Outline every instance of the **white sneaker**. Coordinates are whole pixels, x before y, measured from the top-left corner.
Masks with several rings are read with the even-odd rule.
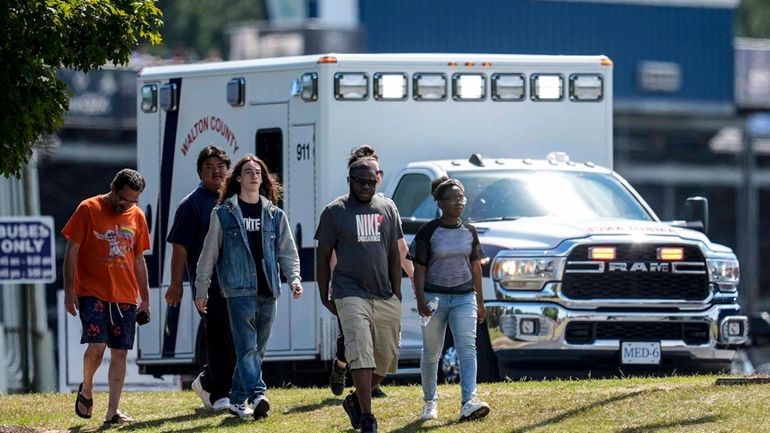
[[[204,390],[201,383],[201,378],[200,373],[193,382],[191,386],[192,390],[196,393],[203,403],[205,409],[212,409],[212,405],[210,401],[210,393]]]
[[[438,406],[436,400],[429,400],[425,401],[422,415],[421,419],[425,420],[438,419]]]
[[[253,413],[253,419],[259,419],[268,416],[268,412],[270,408],[269,401],[265,395],[260,395],[252,401],[251,406]]]
[[[464,403],[461,409],[459,421],[463,421],[480,419],[488,415],[490,411],[490,407],[488,403],[481,401],[475,397],[470,400]]]
[[[253,411],[248,405],[244,403],[240,403],[236,404],[230,403],[228,409],[231,414],[237,416],[242,419],[247,419],[252,415]]]
[[[230,402],[228,397],[223,397],[215,401],[212,405],[212,409],[215,411],[220,411],[225,410],[229,408]]]

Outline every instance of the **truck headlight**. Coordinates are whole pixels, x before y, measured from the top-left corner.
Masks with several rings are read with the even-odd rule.
[[[561,258],[531,258],[509,257],[495,258],[492,268],[493,270],[492,275],[494,280],[500,284],[503,288],[511,290],[541,290],[547,281],[560,280],[565,259]]]
[[[740,279],[740,269],[738,260],[734,259],[707,259],[707,265],[709,274],[709,278],[712,283],[716,283],[720,290],[721,291],[733,292],[737,290],[737,286]]]

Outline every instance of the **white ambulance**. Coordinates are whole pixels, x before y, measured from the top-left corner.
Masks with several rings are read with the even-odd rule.
[[[713,245],[700,233],[663,224],[635,191],[613,171],[594,166],[612,167],[612,62],[604,56],[553,56],[466,54],[334,54],[146,68],[138,76],[138,169],[147,177],[147,188],[140,198],[152,232],[152,249],[148,259],[155,320],[139,329],[137,362],[144,373],[155,374],[193,372],[203,357],[201,329],[187,286],[180,308],[166,308],[163,295],[169,284],[171,247],[165,242],[178,202],[198,184],[195,161],[198,151],[211,143],[225,148],[234,160],[254,152],[278,175],[286,190],[281,207],[287,212],[299,250],[306,295],[297,303],[282,296],[266,355],[266,363],[280,363],[282,373],[326,369],[334,355],[337,323],[318,300],[314,268],[314,232],[321,210],[332,199],[347,192],[346,160],[352,147],[368,142],[377,150],[385,177],[385,193],[394,198],[401,212],[409,240],[419,225],[438,214],[426,188],[430,180],[445,173],[469,182],[469,216],[480,228],[481,240],[490,259],[499,252],[492,278],[485,278],[485,295],[490,307],[489,333],[481,332],[479,344],[482,377],[495,378],[497,358],[524,356],[528,348],[551,355],[577,344],[581,350],[618,353],[628,338],[631,349],[668,349],[668,334],[639,337],[615,335],[609,340],[571,341],[563,336],[569,321],[578,316],[582,321],[613,320],[607,308],[620,307],[621,319],[637,325],[638,309],[665,306],[665,322],[678,321],[680,307],[689,322],[708,321],[707,342],[698,341],[699,351],[712,357],[727,328],[726,316],[737,334],[731,344],[746,336],[745,318],[737,315],[733,279],[724,284],[706,283],[705,295],[677,305],[676,287],[661,300],[639,295],[596,302],[597,293],[575,295],[562,291],[561,279],[576,269],[588,276],[630,264],[627,275],[656,277],[647,259],[623,257],[617,242],[651,242],[676,249],[685,243],[704,252],[718,251],[729,273],[738,269],[735,257],[727,248]],[[574,178],[598,176],[615,188],[585,203],[556,198],[563,206],[557,209],[512,210],[502,205],[519,203],[513,180],[523,168],[525,173],[570,173],[562,177],[544,176],[541,194],[569,194],[577,187],[596,188],[589,181],[568,186]],[[405,278],[401,349],[404,372],[419,362],[421,336],[409,280]],[[594,255],[580,260],[569,256],[576,247],[591,249],[595,242],[619,255],[610,261]],[[444,358],[444,375],[456,374],[456,358],[449,343]],[[716,300],[730,307],[707,317],[701,312]],[[615,192],[633,209],[627,215],[613,203]],[[581,222],[573,224],[563,213],[572,204]],[[519,263],[535,269],[535,274],[516,275]],[[560,153],[540,162],[551,149],[567,153],[578,165]],[[537,182],[524,183],[527,203]],[[676,265],[658,273],[675,274]],[[632,282],[621,279],[617,291]],[[583,312],[576,316],[563,313],[575,309]],[[650,355],[642,362],[661,360]],[[600,209],[592,214],[583,207]]]

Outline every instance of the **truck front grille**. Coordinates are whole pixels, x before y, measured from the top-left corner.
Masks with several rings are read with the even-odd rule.
[[[575,248],[569,255],[561,290],[566,297],[577,300],[608,299],[614,300],[633,299],[652,299],[698,301],[706,299],[710,294],[708,276],[704,259],[699,249],[693,246],[681,246],[684,250],[684,257],[680,263],[663,262],[657,259],[657,248],[664,246],[669,247],[677,245],[635,244],[616,244],[616,259],[604,262],[590,260],[588,254],[591,245],[582,245]]]
[[[689,345],[707,344],[709,340],[709,325],[705,323],[638,322],[597,322],[579,321],[568,323],[565,333],[565,341],[570,344],[590,344],[597,340],[645,341],[650,342],[665,340],[682,340]]]

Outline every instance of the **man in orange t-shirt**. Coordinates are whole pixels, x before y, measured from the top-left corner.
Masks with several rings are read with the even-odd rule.
[[[67,241],[64,263],[64,302],[66,311],[75,317],[78,310],[83,328],[81,343],[88,344],[84,354],[84,379],[79,388],[75,408],[76,414],[83,418],[91,418],[93,405],[93,377],[101,362],[106,346],[111,349],[111,358],[108,376],[109,384],[109,401],[105,424],[121,424],[132,420],[118,410],[126,369],[127,351],[133,348],[137,314],[150,312],[147,270],[143,252],[149,248],[148,227],[142,210],[135,205],[145,186],[144,178],[136,170],[124,169],[117,173],[111,184],[110,192],[83,200],[62,231]]]

